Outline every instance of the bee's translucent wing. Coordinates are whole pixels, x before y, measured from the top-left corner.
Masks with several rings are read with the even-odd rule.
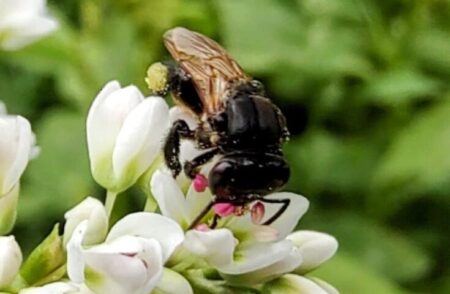
[[[230,84],[239,81],[246,81],[250,79],[243,71],[240,67],[219,44],[203,35],[180,27],[178,27],[166,32],[164,36],[165,45],[173,57],[184,70],[190,75],[204,106],[204,111],[208,113],[215,113],[223,109],[224,100],[227,96],[227,92]]]

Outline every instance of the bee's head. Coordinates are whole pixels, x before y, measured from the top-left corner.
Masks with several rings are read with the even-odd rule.
[[[281,189],[287,183],[290,174],[290,170],[286,161],[279,155],[264,153],[238,152],[223,156],[211,170],[209,176],[209,186],[213,194],[220,198],[227,198],[227,196],[235,196],[255,194],[262,195],[266,195]]]

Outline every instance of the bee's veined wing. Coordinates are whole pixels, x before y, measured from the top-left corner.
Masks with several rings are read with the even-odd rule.
[[[178,63],[190,76],[195,85],[196,89],[201,100],[205,111],[211,114],[220,111],[223,107],[227,92],[231,83],[242,80],[246,81],[250,79],[243,71],[237,63],[219,44],[205,36],[181,27],[177,27],[166,32],[164,36],[165,45],[172,56]]]

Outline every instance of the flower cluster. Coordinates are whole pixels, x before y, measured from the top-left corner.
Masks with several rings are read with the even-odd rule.
[[[337,242],[332,236],[314,231],[293,231],[310,204],[303,196],[287,192],[274,193],[265,197],[269,199],[287,198],[291,202],[285,212],[270,225],[260,225],[278,210],[277,204],[265,205],[255,202],[249,212],[239,211],[227,205],[217,206],[192,230],[189,226],[214,196],[206,189],[199,189],[198,184],[184,177],[174,178],[160,159],[161,145],[172,121],[182,118],[195,128],[197,121],[177,106],[170,109],[161,97],[145,97],[135,86],[121,87],[117,81],[106,84],[93,102],[87,117],[86,129],[91,170],[94,179],[108,191],[105,204],[93,197],[88,197],[65,214],[64,234],[60,237],[57,227],[23,263],[20,249],[13,236],[0,237],[0,290],[12,293],[134,293],[138,294],[159,293],[220,293],[229,291],[236,293],[252,291],[256,293],[338,293],[333,287],[323,281],[306,275],[332,256],[337,249]],[[11,229],[15,216],[19,179],[29,160],[36,152],[33,133],[27,120],[21,117],[2,114],[0,118],[0,126],[3,135],[0,141],[0,173],[1,203],[14,203],[0,206],[0,226],[3,236]],[[110,219],[116,196],[138,183],[148,197],[146,211],[128,214],[110,227]],[[181,156],[183,160],[191,159],[200,152],[188,141],[181,144]],[[207,225],[216,213],[222,216],[213,230]]]
[[[0,102],[0,293],[47,294],[82,293],[87,294],[212,293],[290,293],[335,294],[337,290],[322,280],[311,277],[309,273],[335,254],[338,245],[334,237],[323,233],[311,231],[294,231],[299,220],[307,211],[310,202],[303,196],[287,192],[268,194],[265,199],[289,199],[291,203],[281,216],[269,225],[261,225],[279,210],[278,204],[266,205],[257,201],[246,209],[218,203],[193,229],[191,225],[214,197],[207,187],[207,177],[200,177],[192,181],[182,174],[174,179],[162,160],[161,146],[172,122],[182,118],[193,130],[199,121],[179,107],[170,108],[162,97],[145,97],[136,86],[122,87],[116,80],[106,84],[92,103],[86,121],[87,139],[91,173],[96,182],[106,190],[105,204],[90,195],[65,214],[65,222],[62,236],[58,223],[52,231],[25,260],[16,239],[9,234],[15,222],[21,177],[29,161],[39,154],[30,123],[24,117],[6,114],[6,107]],[[7,50],[18,49],[53,31],[58,24],[46,13],[46,0],[0,0],[0,47]],[[111,224],[116,197],[134,186],[139,186],[148,198],[144,211],[129,214]],[[180,148],[180,159],[184,162],[200,154],[192,142],[182,141]],[[210,166],[206,165],[201,173],[206,175]]]

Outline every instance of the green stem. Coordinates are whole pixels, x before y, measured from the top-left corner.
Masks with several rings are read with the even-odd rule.
[[[157,208],[157,204],[155,200],[152,195],[147,195],[147,199],[145,203],[144,211],[147,212],[155,212]]]
[[[113,210],[114,204],[116,200],[118,193],[113,192],[108,190],[107,193],[105,202],[105,206],[107,213],[110,219]]]

